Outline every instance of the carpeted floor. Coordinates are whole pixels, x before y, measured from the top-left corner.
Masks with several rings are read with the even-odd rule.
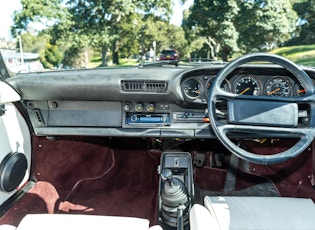
[[[194,180],[196,188],[196,196],[201,203],[203,195],[258,195],[304,197],[309,197],[315,200],[314,190],[312,185],[314,162],[312,150],[315,146],[311,146],[298,157],[284,163],[266,166],[246,163],[245,165],[239,164],[236,171],[235,183],[232,191],[226,191],[226,181],[231,155],[216,141],[202,141],[194,140],[177,143],[169,143],[159,148],[152,148],[153,144],[146,140],[138,138],[113,139],[98,137],[63,137],[59,139],[47,139],[43,137],[34,137],[33,145],[35,152],[33,157],[32,172],[35,186],[0,219],[0,224],[9,224],[17,226],[21,219],[28,213],[80,213],[95,215],[110,215],[142,217],[150,220],[151,225],[158,224],[158,204],[157,200],[158,188],[158,175],[157,171],[161,153],[169,147],[174,146],[180,151],[189,152],[194,156],[201,153],[205,155],[205,166],[194,168]],[[260,144],[253,142],[247,142],[245,147],[253,152],[265,153],[270,151],[270,143]],[[288,141],[276,143],[277,151],[282,151],[288,147]],[[222,161],[215,162],[214,158],[223,156]]]
[[[121,143],[117,140],[109,143],[105,139],[99,138],[67,138],[59,140],[48,140],[44,138],[37,138],[35,143],[36,153],[34,160],[33,170],[36,182],[35,186],[5,215],[1,218],[0,223],[5,223],[17,225],[22,217],[28,213],[80,213],[98,215],[116,215],[140,217],[149,219],[152,224],[156,224],[158,220],[157,214],[158,210],[157,205],[158,181],[157,167],[159,163],[160,151],[153,150],[149,151],[144,142],[134,141],[131,139],[127,142]]]

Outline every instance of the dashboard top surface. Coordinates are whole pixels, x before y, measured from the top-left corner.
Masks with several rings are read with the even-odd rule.
[[[20,74],[5,81],[10,85],[21,95],[22,103],[26,110],[36,134],[41,135],[77,135],[167,137],[202,138],[216,138],[210,127],[207,117],[207,97],[213,81],[224,65],[214,65],[212,66],[158,68],[154,67],[146,68],[112,68],[77,70],[24,74]],[[241,95],[289,98],[303,97],[305,93],[304,86],[291,74],[281,67],[273,65],[245,65],[236,69],[225,78],[220,88],[234,95]],[[226,119],[226,104],[219,107],[222,120]],[[304,69],[314,82],[315,77],[315,69]]]
[[[206,97],[212,81],[223,66],[217,66],[186,68],[129,68],[78,70],[73,70],[57,72],[49,72],[26,74],[21,74],[6,81],[26,100],[52,100],[56,99],[63,100],[125,100],[129,99],[134,100],[160,100],[181,103],[185,101],[190,102],[203,103]],[[238,68],[228,76],[225,83],[222,87],[233,93],[240,94],[245,94],[276,96],[300,96],[303,92],[303,88],[295,78],[289,73],[280,67],[268,65],[251,65]],[[315,80],[315,71],[307,68],[307,72],[312,79]],[[250,86],[250,90],[242,89],[246,84]],[[273,91],[275,86],[280,86],[281,90]],[[142,95],[146,95],[145,99]]]

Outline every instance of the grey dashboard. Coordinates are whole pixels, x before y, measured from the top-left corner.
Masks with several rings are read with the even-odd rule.
[[[217,74],[223,66],[204,66],[206,67],[184,68],[177,67],[169,68],[114,68],[75,70],[24,74],[20,74],[6,81],[21,95],[22,101],[21,105],[29,119],[37,136],[70,135],[161,137],[206,138],[216,138],[211,129],[207,117],[207,95],[211,87],[211,83]],[[235,94],[244,94],[287,97],[296,97],[303,96],[303,86],[292,76],[280,67],[251,65],[240,68],[233,72],[222,84],[223,89]],[[308,69],[307,73],[314,80],[315,71]]]

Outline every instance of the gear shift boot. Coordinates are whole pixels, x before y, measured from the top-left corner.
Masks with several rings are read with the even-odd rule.
[[[190,154],[181,152],[176,153],[172,152],[166,152],[161,155],[160,176],[159,199],[159,220],[164,229],[185,229],[188,227],[189,219],[189,210],[193,203],[193,199],[194,193],[193,188],[192,167],[192,163]]]

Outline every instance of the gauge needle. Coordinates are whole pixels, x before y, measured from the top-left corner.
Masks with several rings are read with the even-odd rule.
[[[245,93],[249,90],[251,89],[248,87],[245,89],[240,93],[241,95]]]
[[[298,90],[297,93],[305,93],[307,91],[304,89],[300,90]]]
[[[278,88],[268,93],[268,96],[271,95],[280,90],[280,88]]]

